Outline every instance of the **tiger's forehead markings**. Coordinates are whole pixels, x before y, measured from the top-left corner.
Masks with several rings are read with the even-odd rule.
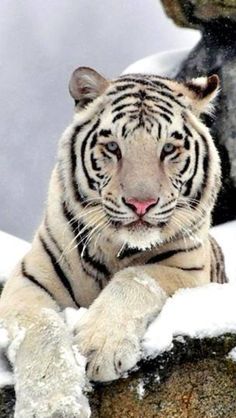
[[[171,133],[171,137],[174,137],[175,139],[182,140],[183,138],[183,134],[177,131],[175,131]]]
[[[108,137],[112,135],[112,131],[109,129],[101,129],[99,132],[99,136]]]
[[[140,97],[140,93],[137,93],[137,89],[143,88],[142,91],[146,90],[145,91],[149,93],[153,93],[156,95],[161,96],[160,100],[164,100],[168,101],[169,99],[179,105],[180,107],[185,108],[185,105],[178,100],[177,97],[181,97],[173,91],[171,88],[162,81],[163,79],[160,80],[159,77],[144,75],[137,74],[137,77],[126,75],[128,76],[122,76],[112,82],[112,90],[107,93],[109,95],[115,95],[121,91],[125,91],[130,90],[130,91],[116,98],[112,103],[113,105],[118,103],[128,97],[136,97]],[[158,97],[151,97],[156,100]],[[122,89],[119,88],[122,86]]]

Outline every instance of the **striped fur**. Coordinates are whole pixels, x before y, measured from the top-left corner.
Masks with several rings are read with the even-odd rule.
[[[7,321],[13,317],[27,328],[31,321],[35,322],[35,310],[40,317],[42,308],[61,309],[67,307],[91,306],[83,326],[78,328],[78,344],[82,352],[89,357],[88,376],[94,380],[113,380],[139,360],[138,343],[150,319],[159,312],[167,297],[181,287],[198,286],[212,281],[222,283],[226,281],[223,256],[217,244],[209,235],[212,212],[220,186],[221,171],[219,157],[210,133],[201,120],[201,113],[211,110],[211,103],[217,93],[218,81],[216,76],[194,80],[182,84],[153,75],[134,74],[122,76],[112,81],[108,81],[91,69],[81,68],[73,74],[70,84],[70,91],[76,103],[73,122],[65,131],[59,145],[58,159],[51,178],[45,215],[33,241],[32,247],[7,283],[1,298],[0,315]],[[150,199],[155,202],[140,220],[131,205],[127,203],[129,198],[144,201]],[[126,332],[125,318],[131,318],[134,313],[139,316],[139,325]],[[111,330],[114,334],[108,348],[104,342]],[[25,300],[18,303],[22,293]],[[108,363],[104,366],[104,357]],[[37,342],[37,326],[35,332]]]

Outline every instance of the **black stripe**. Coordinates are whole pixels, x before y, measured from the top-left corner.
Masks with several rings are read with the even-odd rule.
[[[90,149],[94,148],[97,142],[97,134],[96,132],[93,136],[92,140],[90,144]]]
[[[180,152],[176,154],[171,158],[169,159],[172,161],[176,160],[181,154],[181,152]]]
[[[157,263],[170,258],[180,253],[186,253],[199,249],[201,246],[200,242],[198,245],[188,248],[182,248],[174,250],[170,250],[156,255],[150,258],[145,264],[148,264]]]
[[[118,255],[117,257],[119,260],[123,260],[124,258],[133,256],[134,255],[138,254],[142,252],[143,251],[137,248],[129,248],[127,244]]]
[[[43,238],[40,235],[39,238],[44,249],[50,259],[52,266],[58,278],[59,278],[61,282],[67,290],[70,295],[71,298],[77,307],[79,308],[80,306],[77,302],[72,288],[70,283],[65,273],[62,269],[56,258],[45,242]]]
[[[94,155],[93,151],[90,156],[91,164],[94,171],[101,171],[101,166],[100,168],[97,164],[97,160],[94,156]]]
[[[122,118],[126,116],[126,113],[122,112],[120,113],[119,113],[113,118],[112,123],[113,123]]]
[[[184,124],[183,127],[184,130],[187,135],[191,137],[193,136],[191,132],[188,127]]]
[[[171,137],[173,137],[179,140],[182,140],[183,139],[183,135],[177,131],[174,131],[171,135]]]
[[[186,135],[184,142],[184,148],[187,150],[191,149],[190,148],[190,142],[187,136]]]
[[[120,205],[111,197],[110,196],[106,196],[104,199],[104,201],[107,201],[111,203],[115,206],[116,206],[116,208],[120,209]],[[111,192],[110,194],[109,192],[108,194],[112,196]]]
[[[79,235],[78,235],[80,231],[84,228],[84,226],[80,221],[80,227],[79,229],[79,224],[77,220],[75,218],[73,213],[70,210],[69,211],[65,202],[63,202],[62,207],[64,216],[68,222],[74,236],[75,238],[76,236],[77,248],[79,253],[79,257],[81,255],[83,248],[83,241],[85,237],[85,234]],[[90,230],[89,228],[85,231],[86,235]]]
[[[128,90],[126,89],[131,89],[135,87],[135,84],[131,83],[127,83],[123,85],[113,85],[112,87],[116,88],[114,89],[116,90],[113,90],[107,93],[107,96],[111,96],[116,94],[121,91]]]
[[[100,136],[108,137],[111,136],[112,133],[111,130],[103,129],[101,129],[99,133],[99,137]]]
[[[135,77],[133,77],[133,75],[129,76],[129,75],[123,75],[125,76],[121,76],[120,79],[117,79],[116,82],[123,81],[130,81],[146,86],[155,87],[155,86],[163,88],[171,92],[173,91],[164,83],[158,80],[154,80],[154,79],[150,77],[148,79],[147,75],[144,79],[142,76],[138,75]]]
[[[200,135],[204,143],[205,149],[205,153],[203,161],[203,167],[204,175],[201,189],[202,193],[207,184],[208,177],[209,171],[209,147],[206,138],[202,135]]]
[[[169,205],[175,201],[177,200],[174,198],[173,199],[162,205],[161,205],[160,209],[161,207],[161,209]]]
[[[111,207],[105,203],[104,202],[104,207],[115,214],[123,215],[127,215],[126,214],[125,212],[122,212]]]
[[[158,136],[159,140],[161,137],[162,127],[159,121],[158,126]]]
[[[185,162],[185,164],[183,168],[180,172],[181,175],[183,175],[188,169],[191,161],[190,156],[188,156]]]
[[[200,135],[203,141],[205,148],[205,154],[203,160],[203,179],[199,188],[195,196],[195,202],[192,202],[191,205],[192,208],[196,208],[200,202],[202,198],[202,196],[206,188],[208,179],[209,171],[209,149],[208,144],[206,138],[202,135]]]
[[[81,232],[85,225],[75,219],[73,213],[69,210],[68,209],[65,202],[63,204],[63,213],[69,223],[72,232],[76,239],[77,247],[80,259],[82,259],[86,262],[91,265],[92,269],[93,268],[106,277],[104,278],[108,278],[112,275],[111,274],[105,264],[102,263],[89,255],[88,249],[87,245],[84,251],[84,247],[83,243],[87,234],[91,228],[86,229],[81,235]],[[82,251],[83,253],[83,258],[82,255]]]
[[[126,138],[128,131],[127,133],[127,128],[125,123],[122,128],[122,136]]]
[[[166,114],[159,111],[153,108],[152,108],[145,106],[143,110],[144,113],[149,116],[153,119],[158,123],[159,122],[157,118],[156,120],[156,116],[158,116],[158,115],[162,117],[167,121],[170,123],[171,122],[171,118],[167,115]],[[145,112],[144,110],[145,108]]]
[[[24,261],[22,261],[21,266],[21,271],[22,275],[34,284],[44,291],[53,299],[54,299],[54,297],[52,293],[41,283],[32,275],[27,272],[26,269]]]
[[[71,165],[71,176],[72,188],[75,200],[80,202],[83,206],[83,203],[86,198],[86,196],[81,192],[78,184],[76,178],[77,157],[75,150],[75,148],[77,136],[82,129],[90,122],[88,121],[83,124],[76,127],[72,136],[71,141],[70,155]]]
[[[50,239],[54,244],[60,254],[62,254],[63,250],[61,248],[53,235],[51,230],[48,224],[48,219],[46,215],[44,222],[45,226],[45,228]]]
[[[137,106],[133,103],[125,103],[127,104],[120,105],[115,107],[112,111],[112,113],[118,112],[123,110],[125,108],[133,106]]]
[[[158,108],[165,112],[171,116],[174,116],[173,112],[161,105],[154,103],[153,105],[155,109],[157,107]],[[173,136],[172,134],[171,136]],[[177,139],[179,139],[178,137]]]
[[[170,267],[178,268],[185,271],[201,271],[203,270],[205,266],[195,267],[184,267],[172,266]]]
[[[172,206],[172,207],[161,212],[159,212],[156,214],[157,216],[171,212],[175,207],[176,206]]]
[[[160,104],[160,102],[164,104],[171,109],[173,109],[173,106],[171,102],[170,104],[170,102],[166,100],[161,97],[156,96],[152,96],[154,97],[153,101],[158,104]],[[155,91],[151,90],[155,93],[157,93],[157,91]]]
[[[107,280],[110,278],[111,274],[104,263],[101,262],[94,257],[90,256],[89,252],[87,251],[85,251],[84,260],[94,268],[92,269],[94,269],[103,275]]]
[[[95,130],[96,130],[100,123],[100,122],[99,118],[94,124],[90,130],[88,132],[85,137],[82,141],[81,150],[81,159],[84,172],[86,178],[88,183],[88,185],[92,190],[96,190],[96,182],[90,177],[87,169],[85,163],[85,153],[86,147],[88,140]]]
[[[112,104],[113,106],[117,104],[121,101],[127,98],[134,98],[135,96],[135,94],[129,93],[125,93],[121,95],[112,102]],[[137,94],[136,95],[137,97]]]
[[[162,96],[169,98],[180,106],[180,107],[185,108],[185,106],[177,99],[171,94],[160,90],[159,90],[156,92]]]
[[[108,159],[111,160],[112,160],[112,159],[111,155],[107,153],[103,150],[99,151],[102,153],[100,154],[104,156],[103,157]]]
[[[184,193],[184,196],[189,196],[189,195],[191,191],[192,186],[194,178],[196,175],[198,167],[199,159],[199,145],[198,141],[195,141],[195,162],[194,171],[192,175],[188,181],[186,183],[186,189]]]

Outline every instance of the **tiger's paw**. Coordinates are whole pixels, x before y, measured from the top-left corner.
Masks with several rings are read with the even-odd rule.
[[[134,367],[141,358],[140,339],[136,329],[137,328],[134,319],[126,319],[119,316],[116,319],[113,314],[110,315],[104,311],[99,314],[90,308],[76,327],[76,333],[75,342],[78,347],[80,352],[87,358],[87,367],[86,365],[87,377],[92,381],[99,381],[103,382],[110,381],[117,379],[123,374]]]
[[[24,399],[24,405],[20,405],[20,402],[17,402],[16,405],[14,418],[89,418],[91,415],[90,410],[87,399],[83,396],[78,398],[72,396],[62,397],[55,396],[49,399],[43,398],[33,402],[30,399],[26,406],[26,403]]]

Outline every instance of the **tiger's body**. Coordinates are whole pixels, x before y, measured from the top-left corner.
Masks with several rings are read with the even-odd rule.
[[[148,324],[160,311],[167,298],[181,287],[194,287],[214,281],[222,283],[226,281],[222,254],[217,244],[209,235],[212,211],[220,185],[220,162],[214,143],[207,129],[199,119],[217,93],[218,81],[216,76],[191,81],[185,85],[155,76],[128,75],[109,82],[91,69],[81,68],[72,75],[70,91],[77,105],[73,122],[65,132],[60,142],[58,160],[51,178],[45,215],[32,244],[32,248],[15,270],[5,287],[0,301],[0,316],[9,332],[10,341],[14,341],[20,328],[24,333],[16,355],[12,360],[16,376],[16,418],[64,416],[83,417],[77,407],[78,397],[86,403],[78,388],[79,376],[71,346],[72,342],[59,311],[67,307],[90,307],[80,322],[73,342],[88,359],[87,372],[90,379],[105,381],[115,379],[134,366],[140,358],[140,342]]]

